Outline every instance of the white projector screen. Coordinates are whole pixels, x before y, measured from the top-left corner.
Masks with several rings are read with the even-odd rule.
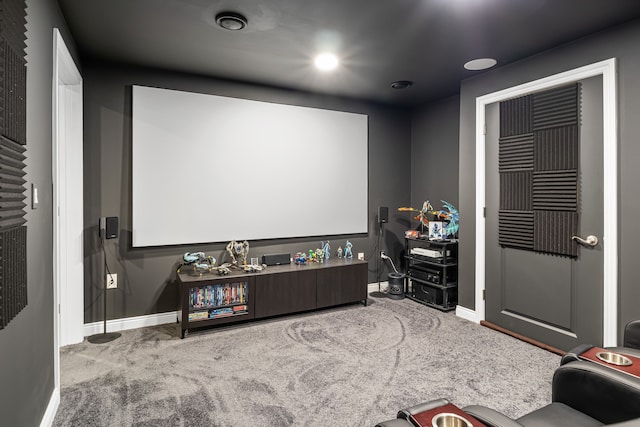
[[[368,160],[368,119],[365,115],[139,86],[133,86],[132,107],[132,246],[138,247],[281,238],[367,233]]]

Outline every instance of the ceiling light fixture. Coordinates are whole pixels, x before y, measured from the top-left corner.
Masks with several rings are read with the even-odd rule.
[[[468,62],[464,64],[464,68],[468,70],[474,71],[483,70],[493,67],[497,64],[497,60],[493,58],[478,58],[480,59],[475,59]]]
[[[334,54],[328,53],[324,53],[317,56],[314,61],[315,65],[319,70],[326,71],[330,71],[334,69],[338,66],[338,58]]]
[[[217,24],[221,27],[228,30],[236,31],[244,29],[247,25],[248,21],[244,16],[238,13],[232,12],[222,12],[217,14],[215,18]]]
[[[404,80],[401,80],[391,83],[391,87],[394,89],[405,89],[410,87],[414,84],[413,83],[412,81]]]

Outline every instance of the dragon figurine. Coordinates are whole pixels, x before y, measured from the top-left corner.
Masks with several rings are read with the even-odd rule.
[[[444,229],[447,238],[455,238],[456,235],[459,229],[459,212],[453,205],[448,202],[441,200],[443,206],[446,210],[442,210],[438,212],[438,217],[448,222]]]

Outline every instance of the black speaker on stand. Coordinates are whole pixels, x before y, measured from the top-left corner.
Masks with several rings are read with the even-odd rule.
[[[104,244],[105,239],[112,239],[118,237],[118,217],[101,217],[99,220],[99,231],[103,253],[104,265],[104,272],[108,272],[105,247]],[[107,284],[105,279],[103,284],[104,288],[103,303],[103,333],[95,334],[88,337],[87,341],[94,344],[101,344],[110,342],[120,337],[122,335],[117,332],[113,332],[107,333]]]

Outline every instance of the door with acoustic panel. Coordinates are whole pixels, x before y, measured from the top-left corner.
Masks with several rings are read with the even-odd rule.
[[[577,82],[488,105],[486,111],[486,178],[486,321],[559,350],[568,350],[580,343],[602,345],[603,329],[603,260],[602,239],[606,210],[603,204],[603,103],[602,76],[596,76]]]

